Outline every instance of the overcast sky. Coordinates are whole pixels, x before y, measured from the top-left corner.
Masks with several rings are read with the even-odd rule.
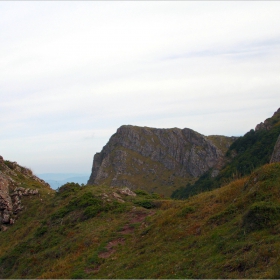
[[[32,169],[36,173],[59,172],[91,172],[93,154],[101,150],[118,127],[124,124],[163,128],[190,128],[203,134],[242,135],[273,114],[280,106],[280,2],[240,1],[215,1],[211,2],[169,1],[112,1],[69,1],[28,1],[0,1],[0,114],[1,132],[0,139],[1,155],[6,159],[17,162]]]

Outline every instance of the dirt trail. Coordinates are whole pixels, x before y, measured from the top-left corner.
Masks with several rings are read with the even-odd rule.
[[[120,245],[124,244],[125,240],[124,238],[120,238],[113,240],[108,243],[105,248],[108,250],[106,252],[102,252],[98,255],[100,259],[101,258],[105,258],[105,259],[109,257],[116,251],[114,247],[118,246],[120,243]]]
[[[128,223],[126,223],[120,232],[121,234],[126,235],[130,234],[134,232],[135,228],[132,224],[143,223],[146,217],[154,214],[154,211],[132,210],[134,211],[131,211],[128,219]],[[112,254],[114,254],[116,250],[115,248],[119,245],[123,245],[125,242],[125,238],[121,237],[111,241],[106,245],[106,252],[103,252],[99,253],[98,257],[101,258],[105,259],[109,258]]]

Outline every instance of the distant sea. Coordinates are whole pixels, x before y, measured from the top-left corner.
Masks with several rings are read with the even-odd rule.
[[[51,188],[56,190],[56,189],[65,184],[68,182],[72,182],[82,184],[86,184],[90,176],[90,173],[40,173],[42,174],[37,174],[35,175],[42,179],[46,182],[50,184]]]

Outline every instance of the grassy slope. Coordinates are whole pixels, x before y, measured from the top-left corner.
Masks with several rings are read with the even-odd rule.
[[[77,185],[70,185],[56,194],[42,193],[43,202],[38,198],[27,198],[24,203],[28,206],[14,226],[5,232],[0,232],[1,239],[6,241],[0,243],[0,278],[271,278],[280,276],[279,250],[280,246],[280,164],[270,164],[262,167],[247,177],[233,182],[228,185],[210,192],[206,192],[184,201],[165,200],[140,192],[136,198],[123,196],[125,203],[117,202],[111,195],[118,190],[111,188],[87,186],[82,188]]]
[[[207,138],[213,142],[215,146],[219,148],[225,155],[227,151],[231,144],[235,141],[237,137],[230,137],[218,135],[210,135],[205,138]]]

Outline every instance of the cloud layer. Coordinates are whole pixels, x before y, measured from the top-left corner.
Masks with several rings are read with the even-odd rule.
[[[89,172],[92,162],[92,156],[102,148],[120,125],[127,124],[155,127],[189,127],[203,134],[241,135],[272,114],[279,107],[280,65],[280,2],[193,2],[185,1],[171,2],[167,1],[135,2],[124,1],[108,2],[89,1],[79,2],[32,1],[28,2],[0,2],[0,81],[1,155],[10,160],[15,160],[34,169],[37,173],[56,172]]]

